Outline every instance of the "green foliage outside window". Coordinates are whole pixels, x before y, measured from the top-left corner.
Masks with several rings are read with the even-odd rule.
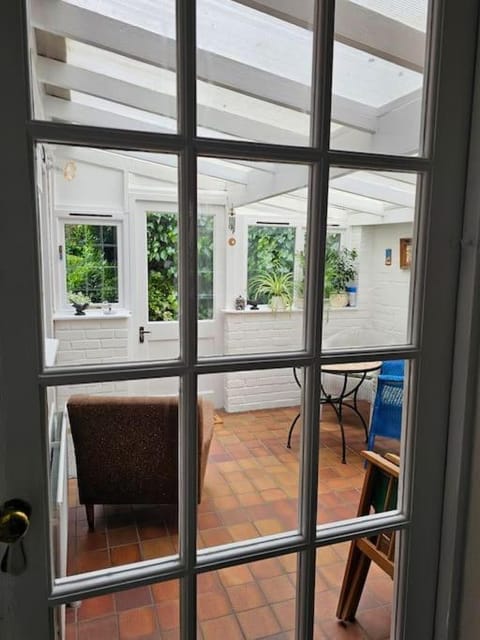
[[[149,311],[149,321],[169,321],[178,319],[178,230],[176,214],[147,212],[148,297]],[[198,225],[198,319],[212,319],[213,313],[213,216],[200,215]]]
[[[92,303],[100,303],[106,300],[110,302],[118,302],[118,273],[117,250],[117,230],[115,226],[80,224],[66,224],[65,230],[66,281],[67,297],[73,294],[81,293],[89,297]]]
[[[341,248],[340,243],[340,234],[328,234],[326,240],[325,265],[324,294],[324,298],[329,298],[332,294],[344,292],[348,284],[355,281],[357,274],[357,265],[356,263],[358,255],[355,249],[350,250],[345,247]]]
[[[292,274],[293,279],[295,248],[295,237],[296,229],[293,227],[255,226],[248,227],[248,267],[247,278],[248,286],[247,293],[248,299],[255,299],[258,287],[254,285],[260,276],[273,273],[277,275]],[[258,295],[258,303],[267,304],[269,300],[268,294]]]

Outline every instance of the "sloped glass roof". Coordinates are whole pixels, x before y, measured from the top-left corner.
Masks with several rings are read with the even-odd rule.
[[[49,47],[38,47],[37,71],[42,117],[85,124],[167,132],[176,132],[176,74],[171,45],[175,38],[175,0],[59,0],[31,0],[34,6],[69,7],[82,15],[65,16],[58,30],[52,13],[49,23],[31,21],[39,39],[50,32],[63,43],[63,55],[49,54]],[[246,6],[250,0],[197,0],[197,36],[199,77],[197,84],[199,136],[287,144],[309,145],[313,1],[282,3],[284,19],[274,16],[272,0],[258,0],[256,4],[262,11]],[[428,0],[339,0],[337,6],[361,6],[361,24],[336,25],[334,51],[331,141],[332,148],[410,155],[418,153],[421,117],[422,57]],[[329,217],[337,223],[356,213],[377,216],[380,222],[392,211],[412,211],[416,182],[403,175],[349,171],[331,179]],[[205,170],[206,184],[226,191],[250,184],[258,191],[258,206],[240,204],[239,211],[289,210],[295,216],[306,210],[306,188],[301,179],[276,179],[274,165],[262,175],[260,163],[249,165],[215,159],[199,160],[199,173]],[[117,38],[106,43],[88,25],[101,15],[110,18]],[[407,32],[417,46],[418,60],[401,38]],[[163,156],[150,154],[140,160],[161,165]],[[371,25],[383,25],[386,32],[379,37]],[[157,35],[142,50],[142,44],[149,34]],[[135,46],[122,48],[123,36],[130,44],[130,35]]]
[[[198,48],[270,73],[310,86],[312,70],[312,32],[306,29],[253,9],[232,0],[197,0],[197,44]],[[341,43],[335,41],[334,50],[335,69],[333,93],[376,107],[380,107],[422,86],[422,75],[418,73]],[[175,38],[174,0],[138,0],[134,3],[124,0],[66,0],[70,3],[172,39]],[[395,5],[398,9],[402,3],[389,0],[388,5]]]

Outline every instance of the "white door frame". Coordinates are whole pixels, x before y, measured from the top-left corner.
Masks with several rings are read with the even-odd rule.
[[[301,639],[311,636],[314,604],[314,566],[316,546],[395,526],[402,527],[395,639],[443,637],[451,630],[448,616],[440,616],[434,631],[435,597],[438,581],[442,507],[455,318],[453,303],[457,285],[476,31],[477,9],[475,1],[438,3],[437,25],[444,5],[443,35],[432,39],[432,52],[442,46],[443,64],[438,75],[431,72],[428,93],[430,100],[426,150],[433,149],[430,161],[328,151],[330,60],[319,54],[330,51],[333,29],[332,2],[323,3],[318,32],[326,37],[319,42],[316,71],[321,81],[315,93],[314,150],[193,140],[195,128],[195,22],[187,0],[179,0],[178,30],[184,47],[179,48],[179,126],[188,143],[184,146],[181,138],[44,123],[28,123],[30,117],[24,7],[22,2],[1,3],[0,12],[4,53],[0,60],[1,77],[6,89],[2,103],[2,143],[0,241],[0,280],[2,300],[8,301],[8,312],[0,313],[0,474],[1,500],[19,496],[33,504],[31,528],[25,539],[29,570],[19,577],[0,576],[0,593],[5,594],[0,619],[0,634],[4,639],[53,638],[52,617],[47,606],[132,585],[145,584],[168,577],[181,577],[181,617],[184,638],[195,638],[195,575],[200,571],[257,559],[279,552],[299,552],[297,635]],[[418,234],[424,248],[419,257],[427,288],[417,278],[413,345],[394,353],[420,361],[414,372],[416,386],[411,412],[414,419],[405,454],[406,481],[401,512],[366,522],[315,528],[315,516],[318,439],[318,410],[313,401],[319,387],[321,363],[330,360],[318,350],[322,300],[308,306],[306,352],[295,356],[295,362],[309,366],[306,373],[300,532],[297,536],[244,547],[195,559],[197,476],[196,438],[190,436],[196,421],[196,377],[204,372],[220,372],[241,366],[256,368],[259,358],[221,360],[204,363],[196,361],[196,293],[194,256],[196,244],[193,224],[196,205],[195,153],[314,163],[311,203],[315,211],[325,211],[328,165],[405,170],[422,167],[430,179],[425,180],[420,199],[431,215],[424,218]],[[89,370],[42,371],[39,273],[36,240],[33,140],[180,152],[181,253],[187,257],[180,271],[181,301],[186,316],[179,329],[183,346],[180,364],[107,366]],[[180,561],[115,570],[101,577],[75,577],[51,584],[52,577],[48,557],[48,488],[46,478],[45,386],[81,381],[138,378],[176,374],[182,375],[180,462],[186,473],[181,482],[180,524],[181,536]],[[323,243],[320,223],[312,217],[310,263],[310,291],[321,289]],[[292,358],[269,359],[269,366],[290,366]],[[452,441],[448,458],[462,449]],[[453,426],[468,435],[468,422]],[[390,356],[395,351],[384,349],[378,355]],[[444,509],[456,507],[452,499]],[[461,508],[457,518],[466,517]]]
[[[129,352],[133,361],[149,360],[148,344],[152,336],[147,334],[143,345],[139,345],[138,328],[143,325],[146,330],[150,330],[169,341],[179,341],[180,326],[178,321],[150,323],[148,319],[148,299],[145,258],[146,254],[145,230],[141,219],[147,209],[155,210],[164,213],[179,213],[177,191],[173,191],[169,194],[163,189],[158,196],[151,190],[145,193],[137,188],[129,192],[129,207],[130,233],[129,250],[130,280],[132,287],[129,296],[132,313],[131,330],[129,336]],[[225,271],[218,268],[225,261],[225,229],[226,209],[222,200],[199,203],[199,214],[204,213],[214,217],[214,251],[213,258],[214,270],[213,293],[213,307],[214,315],[211,320],[202,320],[198,324],[199,353],[205,355],[222,355],[224,347],[224,323],[223,310],[225,306]],[[213,393],[216,407],[223,407],[223,377],[206,375],[199,379],[199,391]],[[211,353],[205,354],[201,347],[208,341],[212,345]],[[171,357],[179,357],[177,353]]]

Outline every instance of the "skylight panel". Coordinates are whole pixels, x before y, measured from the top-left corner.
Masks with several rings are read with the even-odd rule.
[[[334,48],[333,93],[363,104],[378,108],[422,88],[424,75],[341,43],[335,41]]]

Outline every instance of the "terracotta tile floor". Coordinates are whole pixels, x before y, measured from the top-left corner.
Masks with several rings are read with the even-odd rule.
[[[203,497],[198,514],[198,547],[213,546],[289,530],[296,527],[298,488],[300,429],[298,424],[289,451],[285,446],[288,427],[298,409],[291,408],[218,415],[224,421],[216,425],[206,476]],[[294,638],[296,557],[287,556],[200,575],[198,581],[198,638],[210,640],[222,637],[226,640],[267,638],[271,640]],[[96,532],[88,533],[84,509],[79,505],[75,480],[70,480],[68,573],[72,574],[176,553],[178,547],[177,518],[173,510],[160,507],[96,507]],[[171,639],[178,637],[178,583],[173,581],[83,601],[79,609],[67,608],[67,640]],[[335,619],[335,611],[349,543],[319,549],[317,553],[315,631],[316,640],[352,639],[385,640],[388,636],[393,583],[378,567],[372,565],[360,605],[356,623],[344,627]],[[319,524],[355,516],[364,473],[363,462],[357,452],[365,446],[358,418],[346,415],[347,465],[340,463],[341,445],[339,428],[330,409],[324,408],[321,429],[318,512]],[[377,438],[378,450],[398,451],[398,443]]]

